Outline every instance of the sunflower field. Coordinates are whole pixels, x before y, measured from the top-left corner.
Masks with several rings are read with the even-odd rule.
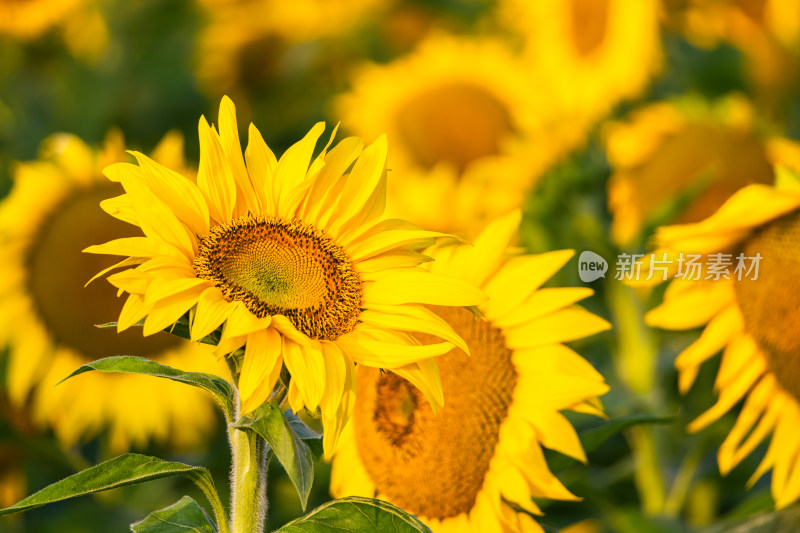
[[[34,0],[0,0],[0,533],[606,533],[790,533],[800,531],[800,0]]]

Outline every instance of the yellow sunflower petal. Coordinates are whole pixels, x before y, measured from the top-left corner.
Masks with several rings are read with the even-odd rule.
[[[439,369],[434,359],[426,359],[415,363],[392,369],[392,372],[402,377],[411,383],[423,393],[430,404],[434,412],[437,412],[440,407],[444,405],[444,396]]]
[[[219,288],[215,287],[208,287],[201,295],[198,301],[196,310],[191,328],[191,340],[198,341],[211,333],[215,330],[224,322],[228,319],[235,309],[235,306],[227,302],[224,298]]]
[[[339,142],[325,157],[325,166],[321,169],[317,178],[310,191],[304,213],[304,217],[313,222],[327,225],[328,219],[337,205],[338,194],[334,194],[334,184],[341,179],[344,173],[362,152],[363,142],[360,138],[348,137]]]
[[[208,205],[199,188],[189,179],[149,158],[144,154],[134,151],[132,153],[143,170],[143,178],[147,184],[148,188],[172,210],[180,221],[187,225],[195,234],[204,235],[208,233],[209,225],[209,210]]]
[[[89,246],[82,251],[86,253],[112,255],[138,257],[153,257],[165,255],[172,255],[180,252],[172,247],[160,241],[144,237],[127,237],[110,241],[103,244]]]
[[[492,319],[493,323],[502,328],[510,328],[551,313],[569,306],[592,295],[594,290],[583,287],[575,288],[548,288],[537,290],[520,306],[502,318],[487,317]]]
[[[198,125],[198,130],[200,142],[200,158],[197,179],[197,184],[204,196],[208,206],[210,217],[220,223],[229,223],[232,219],[237,200],[236,195],[236,183],[229,165],[225,160],[220,142],[216,132],[202,116]]]
[[[304,403],[305,407],[313,411],[318,407],[324,393],[326,382],[326,373],[325,362],[320,344],[315,342],[304,347],[284,337],[282,339],[283,345],[282,350],[285,364],[298,388]]]
[[[491,298],[481,307],[487,317],[497,317],[504,316],[518,306],[556,272],[561,269],[574,254],[573,250],[564,250],[540,254],[523,256],[509,259],[501,270],[486,283],[484,289]]]
[[[345,335],[337,339],[337,343],[356,363],[378,368],[394,369],[444,354],[452,350],[454,345],[448,342],[424,345],[412,344],[410,338],[405,339],[399,335],[392,336],[384,335],[380,338],[375,338],[370,334],[357,331]],[[387,332],[373,331],[373,335]]]
[[[282,354],[281,337],[273,328],[258,330],[247,335],[247,339],[242,367],[238,384],[239,393],[242,404],[242,413],[248,413],[254,410],[267,400],[277,381],[282,365]]]
[[[347,423],[355,403],[356,395],[356,368],[352,361],[345,357],[342,352],[335,343],[325,341],[321,343],[326,369],[326,387],[320,404],[325,430],[323,437],[323,446],[326,459],[330,460],[336,448],[339,438]]]
[[[469,354],[469,348],[463,340],[446,321],[432,311],[420,306],[405,305],[403,306],[373,306],[373,308],[361,312],[359,318],[362,323],[379,328],[431,334],[451,343]]]
[[[765,360],[757,358],[750,362],[747,366],[741,373],[736,381],[721,391],[718,399],[714,406],[713,406],[687,426],[687,431],[692,432],[696,432],[706,427],[717,420],[723,415],[732,409],[734,405],[742,399],[764,373],[767,370]]]
[[[259,198],[255,193],[255,187],[245,166],[238,130],[235,107],[229,97],[223,96],[220,104],[219,115],[219,138],[223,154],[230,165],[233,177],[237,187],[237,201],[241,203],[243,207],[239,210],[239,214],[244,214],[248,211],[255,213],[262,213]]]
[[[274,174],[277,167],[277,160],[274,154],[265,143],[258,129],[251,123],[249,127],[248,138],[248,145],[245,151],[247,169],[253,184],[254,193],[258,199],[258,203],[262,206],[262,213],[272,216],[278,212],[272,195]]]
[[[287,200],[293,189],[299,185],[305,178],[316,143],[325,128],[324,122],[316,124],[302,140],[294,144],[283,154],[278,162],[273,183],[273,194],[277,201],[277,215],[286,218],[294,217],[297,205],[289,205]]]
[[[645,320],[648,325],[664,329],[675,330],[691,329],[705,325],[719,312],[734,300],[733,283],[719,282],[700,283],[691,281],[673,280],[666,290],[663,303],[646,314]]]
[[[486,300],[485,295],[478,289],[471,285],[459,280],[426,272],[420,269],[398,269],[385,272],[375,281],[369,284],[365,284],[363,291],[363,307],[368,308],[372,305],[398,305],[410,303],[419,303],[433,305],[468,306],[480,304]]]
[[[603,319],[577,306],[573,306],[539,318],[527,323],[505,330],[506,342],[509,347],[513,349],[531,347],[574,340],[585,337],[610,329],[611,325]]]

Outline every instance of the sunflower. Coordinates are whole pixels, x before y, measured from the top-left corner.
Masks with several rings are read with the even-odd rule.
[[[769,138],[759,131],[751,105],[744,97],[733,96],[710,104],[700,100],[689,98],[675,101],[652,104],[637,111],[628,120],[606,124],[604,134],[608,159],[614,171],[608,183],[609,208],[613,215],[612,236],[619,245],[630,245],[657,216],[665,216],[682,197],[689,197],[675,215],[675,222],[684,223],[700,221],[713,213],[732,194],[743,186],[754,183],[770,184],[775,180],[771,163],[774,152],[790,141]]]
[[[301,0],[289,2],[278,0],[199,0],[206,13],[207,22],[199,38],[198,75],[203,82],[216,91],[229,91],[239,82],[249,79],[264,79],[280,67],[281,56],[292,46],[344,34],[368,20],[387,4],[388,0]]]
[[[662,54],[659,31],[659,17],[660,3],[656,0],[535,0],[502,0],[501,5],[501,19],[523,37],[525,56],[539,83],[552,87],[555,98],[549,103],[571,114],[576,113],[591,121],[605,114],[621,100],[638,96],[660,67]]]
[[[82,248],[99,240],[133,235],[125,224],[108,220],[97,204],[102,199],[122,191],[118,184],[106,182],[100,171],[109,162],[124,157],[123,144],[120,134],[110,134],[103,150],[96,152],[73,135],[59,134],[44,140],[38,160],[20,163],[13,169],[14,187],[0,206],[0,253],[4,273],[0,278],[0,343],[9,347],[7,385],[10,400],[15,407],[29,406],[37,423],[50,425],[63,443],[70,445],[107,427],[111,446],[115,451],[143,445],[151,439],[180,446],[196,444],[216,420],[213,407],[200,392],[142,376],[87,374],[80,383],[55,385],[80,365],[98,358],[122,353],[146,355],[166,364],[201,371],[218,371],[220,366],[208,350],[165,334],[147,340],[132,334],[119,337],[112,331],[95,328],[94,324],[109,322],[120,312],[112,288],[98,284],[83,287],[96,271],[110,264],[103,258],[80,253]],[[165,156],[182,149],[181,138],[169,135],[157,151]],[[167,158],[182,160],[179,154]]]
[[[684,33],[694,44],[705,47],[715,46],[721,41],[728,42],[742,51],[747,59],[747,66],[757,83],[764,88],[782,88],[797,80],[797,62],[800,50],[800,0],[686,0],[672,3],[668,12],[668,22]]]
[[[435,405],[442,405],[441,381],[434,358],[464,344],[449,325],[421,305],[473,305],[485,300],[482,293],[468,284],[418,267],[430,259],[417,251],[439,235],[400,220],[383,218],[385,199],[385,163],[387,147],[385,136],[364,149],[360,139],[348,138],[329,151],[330,141],[315,160],[311,157],[325,124],[319,123],[277,161],[253,124],[249,130],[249,142],[243,158],[233,103],[226,97],[221,101],[219,131],[200,118],[200,164],[196,182],[179,175],[136,152],[138,166],[120,162],[105,169],[111,181],[119,181],[127,193],[108,201],[109,213],[142,229],[144,236],[120,239],[88,248],[86,252],[126,256],[118,266],[136,266],[108,276],[110,282],[129,296],[119,316],[118,330],[123,331],[145,317],[143,335],[158,333],[192,310],[191,339],[200,340],[222,327],[216,352],[225,356],[245,346],[237,384],[244,414],[266,401],[284,364],[291,376],[287,398],[293,410],[321,408],[326,453],[331,453],[354,400],[356,364],[390,370],[417,385]],[[439,339],[421,345],[409,332],[428,332]]]
[[[21,39],[31,39],[37,37],[49,29],[62,22],[78,8],[85,4],[87,0],[2,0],[0,4],[0,35],[6,34]]]
[[[337,114],[359,136],[372,139],[385,131],[392,142],[389,181],[389,210],[416,223],[442,231],[473,228],[520,205],[527,191],[544,168],[579,141],[584,130],[573,130],[571,123],[557,121],[549,112],[547,100],[530,80],[525,68],[503,42],[486,38],[472,39],[435,35],[423,41],[413,53],[386,65],[367,64],[356,71],[351,81],[352,91],[340,96],[335,105]]]
[[[686,330],[706,325],[702,335],[679,355],[675,363],[679,373],[679,389],[685,393],[692,386],[702,364],[722,350],[722,357],[715,384],[717,403],[689,425],[690,432],[701,431],[743,401],[737,421],[718,450],[720,472],[727,474],[771,435],[771,440],[765,456],[751,479],[752,483],[772,469],[771,491],[778,509],[800,499],[800,469],[796,467],[800,444],[796,436],[800,415],[800,368],[797,355],[800,351],[797,322],[800,305],[800,289],[796,276],[800,262],[797,250],[797,237],[800,230],[800,175],[782,169],[775,187],[757,184],[740,189],[713,215],[698,223],[663,227],[655,234],[660,251],[715,257],[731,264],[726,278],[712,276],[708,262],[701,280],[675,279],[667,289],[663,303],[645,316],[649,325],[671,330]]]
[[[360,398],[333,462],[331,490],[334,496],[357,495],[381,497],[420,517],[435,532],[469,533],[543,531],[530,515],[542,514],[531,498],[576,499],[549,470],[542,451],[543,446],[585,462],[586,458],[576,432],[561,411],[567,410],[603,414],[597,397],[609,390],[603,379],[586,360],[563,344],[608,329],[610,324],[574,304],[592,294],[589,288],[540,288],[543,284],[574,255],[570,250],[534,255],[510,255],[508,247],[516,233],[521,218],[518,211],[493,221],[471,245],[443,247],[434,250],[431,271],[454,276],[483,288],[490,300],[478,307],[485,319],[461,308],[431,307],[463,337],[472,354],[468,357],[456,349],[438,359],[447,403],[437,415],[412,386],[400,377],[359,366],[357,391]]]

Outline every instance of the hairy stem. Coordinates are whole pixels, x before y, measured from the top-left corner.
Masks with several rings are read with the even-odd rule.
[[[233,456],[231,490],[231,533],[263,533],[267,509],[266,486],[267,465],[266,460],[266,446],[262,439],[252,432],[231,428],[229,435]]]

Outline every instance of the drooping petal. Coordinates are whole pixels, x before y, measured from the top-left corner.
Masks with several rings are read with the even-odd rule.
[[[272,327],[267,329],[254,331],[247,335],[244,358],[238,385],[239,393],[242,404],[242,413],[249,413],[266,401],[273,389],[279,377],[283,361],[281,337]]]

